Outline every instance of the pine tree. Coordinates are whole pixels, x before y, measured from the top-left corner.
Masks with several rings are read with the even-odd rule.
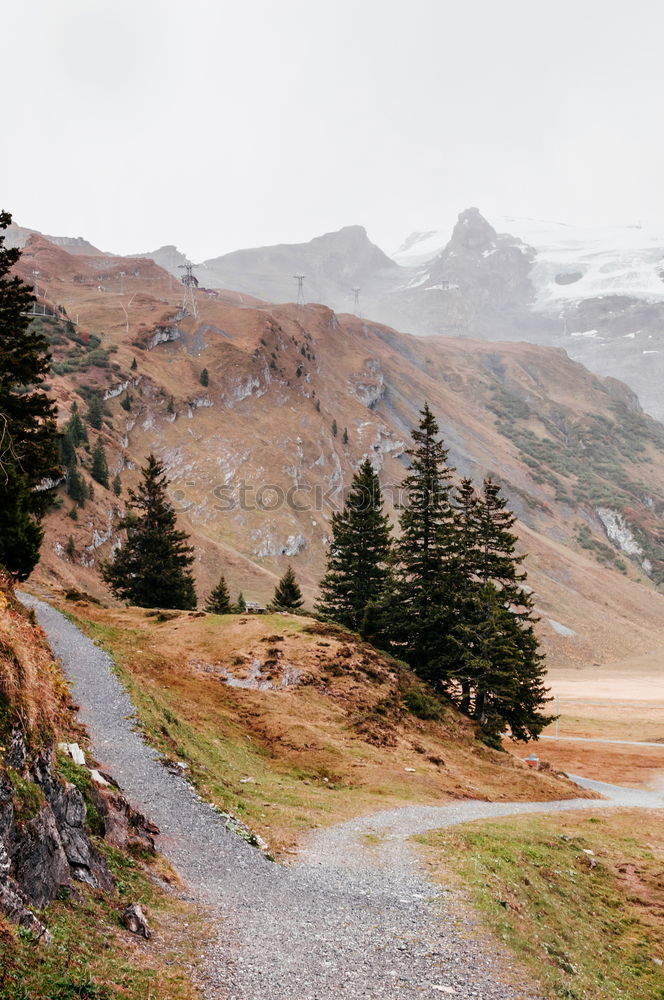
[[[225,578],[222,574],[218,583],[209,596],[205,605],[205,612],[222,615],[231,613],[231,605],[229,593]]]
[[[468,480],[464,480],[458,494],[456,547],[457,585],[455,593],[455,621],[450,629],[447,661],[448,691],[461,710],[477,720],[489,742],[495,742],[508,727],[515,739],[529,739],[537,736],[551,718],[543,713],[547,700],[544,681],[545,671],[534,629],[533,601],[524,585],[526,574],[521,568],[524,557],[516,554],[517,535],[512,531],[516,521],[497,485],[489,479],[484,482],[480,495],[476,494]]]
[[[201,385],[205,387],[209,386],[209,373],[207,368],[203,368],[200,374],[199,379]]]
[[[122,485],[121,478],[118,472],[114,477],[112,481],[112,487],[113,491],[116,496],[120,496],[122,492]]]
[[[91,477],[101,485],[108,489],[109,487],[108,466],[105,452],[101,438],[98,438],[92,454]]]
[[[101,397],[99,393],[95,392],[89,396],[88,403],[88,410],[86,414],[86,420],[88,424],[96,430],[100,430],[102,426],[103,409],[103,405]]]
[[[348,431],[346,427],[344,427],[344,429],[342,437],[342,443],[345,445],[349,443],[349,438]]]
[[[68,539],[67,543],[65,547],[65,551],[69,558],[72,558],[75,552],[75,543],[73,538],[74,537],[70,535]]]
[[[290,563],[275,589],[271,605],[275,610],[288,611],[296,611],[301,608],[304,602],[301,590],[298,584],[293,570]]]
[[[43,389],[50,363],[48,343],[44,335],[33,327],[29,313],[35,300],[30,287],[16,276],[10,277],[10,272],[21,256],[20,250],[6,248],[4,232],[11,222],[11,214],[0,211],[0,564],[17,579],[24,580],[36,565],[43,533],[41,521],[53,498],[54,486],[61,474],[54,404]]]
[[[196,606],[196,596],[190,567],[193,562],[193,550],[188,544],[188,535],[176,527],[176,514],[166,495],[168,483],[162,463],[150,454],[142,471],[142,481],[137,491],[128,490],[128,513],[119,525],[127,532],[126,542],[116,553],[113,559],[102,566],[102,575],[116,596],[137,606],[190,609]]]
[[[246,612],[246,602],[242,592],[240,592],[236,601],[232,608],[232,613],[242,613]]]
[[[332,426],[332,433],[334,437],[337,437],[338,431],[338,427],[336,419],[333,419]]]
[[[77,402],[75,400],[72,404],[70,417],[65,427],[65,432],[71,439],[75,447],[88,443],[88,435],[80,415]]]
[[[67,476],[67,482],[66,491],[68,496],[80,507],[84,507],[87,494],[86,484],[76,468],[72,466],[68,469]]]
[[[137,364],[137,360],[135,356],[134,355],[130,368],[133,371],[137,370],[138,365]]]
[[[356,631],[362,630],[368,606],[378,604],[384,591],[388,573],[387,564],[390,551],[390,520],[383,514],[383,501],[378,476],[367,458],[354,475],[348,497],[341,512],[332,515],[332,538],[328,555],[327,571],[320,585],[321,597],[315,609],[323,615]],[[372,609],[371,623],[375,617],[375,609]]]
[[[400,487],[407,500],[400,519],[401,534],[396,547],[398,568],[393,617],[394,635],[402,650],[401,654],[416,672],[438,686],[441,682],[439,658],[448,623],[453,585],[450,574],[453,531],[453,512],[450,495],[453,469],[447,465],[448,451],[437,437],[439,427],[429,407],[425,402],[418,428],[412,431],[414,445],[407,453],[411,459],[410,469]]]

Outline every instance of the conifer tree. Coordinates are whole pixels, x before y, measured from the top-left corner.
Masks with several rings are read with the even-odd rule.
[[[378,477],[370,461],[365,459],[355,474],[343,510],[332,515],[332,538],[328,555],[327,571],[320,585],[321,597],[315,609],[323,615],[356,631],[362,630],[368,606],[373,605],[370,620],[373,635],[377,606],[385,589],[388,573],[387,564],[390,552],[390,520],[383,514],[383,500]]]
[[[349,438],[348,431],[346,427],[344,427],[344,429],[342,437],[342,443],[345,445],[349,443]]]
[[[130,368],[133,371],[137,370],[138,365],[137,364],[137,360],[135,356],[134,355]]]
[[[412,433],[414,445],[407,453],[411,459],[410,470],[400,486],[407,499],[400,519],[401,533],[396,549],[398,567],[393,617],[393,633],[402,648],[402,655],[417,673],[436,684],[441,681],[438,661],[448,624],[453,583],[450,576],[453,529],[453,512],[450,495],[453,469],[447,465],[448,451],[438,437],[438,425],[426,402],[418,426]]]
[[[271,605],[275,610],[296,611],[301,608],[304,602],[301,590],[297,582],[292,566],[289,564],[285,572],[279,582],[275,590]]]
[[[77,402],[73,401],[71,409],[70,417],[65,427],[65,433],[69,436],[75,447],[88,443],[88,435],[80,415]]]
[[[205,612],[221,615],[232,613],[229,591],[223,574],[222,574],[217,585],[211,592],[205,604]]]
[[[88,424],[96,430],[100,430],[102,426],[103,409],[103,405],[101,397],[99,393],[95,392],[90,395],[88,402],[88,410],[86,414],[86,420]]]
[[[199,379],[201,385],[205,387],[209,386],[209,373],[207,368],[203,368],[200,374]]]
[[[332,426],[332,433],[334,437],[337,437],[338,431],[338,427],[336,419],[333,419]]]
[[[150,454],[142,471],[142,481],[137,491],[128,490],[128,514],[119,524],[127,533],[125,544],[118,550],[112,560],[102,565],[102,575],[116,596],[137,606],[190,609],[196,606],[196,596],[190,569],[194,557],[185,532],[178,529],[176,514],[166,494],[168,483],[163,464]]]
[[[545,672],[534,627],[533,604],[530,594],[523,586],[526,576],[521,567],[524,557],[516,554],[517,535],[512,531],[516,521],[496,483],[487,478],[478,496],[467,479],[462,482],[457,501],[455,619],[449,630],[446,669],[448,692],[462,710],[477,720],[489,741],[494,743],[508,727],[515,739],[529,739],[537,736],[551,718],[543,713],[547,700],[544,678]]]
[[[232,607],[232,611],[235,613],[242,613],[246,612],[246,602],[242,592],[240,592],[237,599],[235,603]]]
[[[121,479],[119,474],[117,472],[112,481],[112,487],[113,491],[116,496],[120,496],[122,492],[122,484]]]
[[[91,477],[101,485],[108,489],[109,487],[108,466],[105,452],[101,438],[98,438],[92,454]]]
[[[4,231],[11,222],[11,215],[4,211],[0,213],[0,564],[18,580],[26,579],[36,564],[43,534],[41,521],[53,498],[54,485],[61,475],[54,404],[43,389],[50,364],[49,347],[45,336],[32,326],[30,312],[35,300],[30,287],[17,276],[10,277],[10,272],[21,256],[20,250],[5,247]]]
[[[84,507],[87,492],[85,483],[78,471],[73,465],[68,469],[67,476],[67,484],[66,491],[68,496],[80,507]]]

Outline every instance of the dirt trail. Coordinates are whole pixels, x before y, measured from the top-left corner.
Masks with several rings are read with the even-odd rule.
[[[169,772],[136,730],[133,704],[112,670],[112,660],[59,612],[28,594],[21,597],[35,612],[66,672],[98,760],[119,782],[131,801],[161,827],[160,847],[201,901],[217,910],[220,936],[200,962],[205,997],[240,1000],[369,1000],[380,997],[419,1000],[449,995],[461,1000],[511,1000],[538,996],[536,988],[510,986],[502,976],[509,959],[488,947],[486,938],[466,924],[451,897],[428,881],[407,841],[413,834],[482,818],[615,805],[663,807],[663,795],[582,781],[609,796],[610,803],[584,799],[534,803],[457,802],[439,807],[405,807],[341,824],[313,835],[291,867],[274,864],[226,829],[222,819],[183,779]]]

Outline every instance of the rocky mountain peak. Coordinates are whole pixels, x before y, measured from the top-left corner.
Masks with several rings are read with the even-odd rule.
[[[475,206],[461,212],[453,231],[449,246],[454,247],[460,247],[466,250],[481,250],[495,243],[498,234]]]

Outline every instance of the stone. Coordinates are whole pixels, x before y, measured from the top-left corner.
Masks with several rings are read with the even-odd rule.
[[[147,940],[153,935],[147,923],[147,918],[140,904],[136,903],[131,903],[124,911],[121,916],[121,922],[131,933],[142,936]]]

